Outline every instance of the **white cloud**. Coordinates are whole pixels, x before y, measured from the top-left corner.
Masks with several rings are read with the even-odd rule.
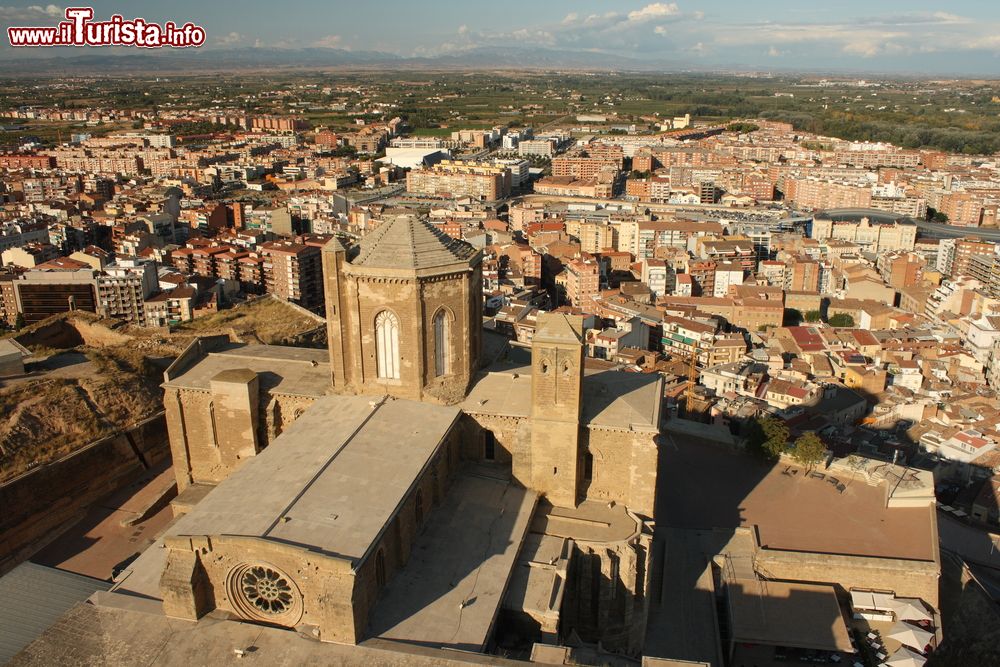
[[[312,46],[320,48],[342,48],[342,37],[339,35],[327,35],[313,42]]]
[[[933,17],[945,23],[968,23],[970,19],[953,14],[939,11],[934,13]]]
[[[228,33],[228,34],[216,37],[215,42],[220,45],[227,46],[237,44],[243,42],[247,39],[245,35],[235,31]]]
[[[37,5],[32,5],[24,7],[0,6],[0,18],[3,22],[14,21],[25,21],[47,19],[60,19],[64,18],[64,10],[53,4],[43,6]]]
[[[628,21],[634,23],[640,23],[655,19],[660,19],[664,17],[676,15],[680,13],[680,9],[676,3],[664,3],[658,2],[647,5],[641,9],[629,12],[628,17]]]
[[[529,28],[522,28],[507,34],[510,39],[523,42],[530,42],[546,46],[554,46],[557,42],[553,33],[545,30]]]
[[[758,44],[762,41],[770,43],[775,50],[781,45],[827,44],[846,54],[868,58],[887,53],[906,53],[914,50],[914,40],[907,31],[882,29],[844,24],[792,24],[764,23],[756,25],[751,31],[733,26],[716,30],[715,42],[729,46],[744,46]]]
[[[802,22],[781,19],[751,23],[736,21],[728,22],[721,15],[694,10],[684,11],[684,2],[657,2],[634,0],[629,3],[616,3],[622,9],[588,14],[578,9],[549,24],[526,22],[505,32],[488,32],[460,25],[454,44],[434,46],[427,51],[442,52],[482,45],[527,44],[553,48],[580,49],[644,58],[670,56],[678,57],[711,56],[732,60],[754,53],[769,60],[824,61],[838,57],[860,59],[928,53],[987,51],[1000,55],[1000,22],[973,19],[945,11],[918,11],[848,16],[828,21]]]
[[[602,15],[594,14],[587,16],[583,23],[586,26],[598,26],[602,24],[606,25],[610,23],[617,22],[621,17],[617,12],[611,11]]]
[[[995,33],[973,39],[969,41],[963,42],[963,46],[968,49],[979,50],[987,50],[1000,51],[1000,33]]]
[[[991,21],[977,21],[947,12],[910,12],[898,15],[867,16],[835,23],[798,23],[764,22],[750,25],[740,24],[723,24],[712,27],[711,38],[714,43],[728,47],[754,46],[762,42],[772,44],[771,48],[783,55],[789,55],[790,50],[782,47],[819,48],[849,56],[869,59],[875,57],[953,51],[985,50],[1000,53],[1000,25]]]
[[[663,51],[665,43],[664,36],[682,32],[669,27],[684,21],[698,21],[704,16],[701,12],[684,13],[676,2],[647,2],[634,9],[586,14],[573,10],[555,23],[530,25],[501,33],[473,30],[464,36],[470,45],[501,44],[514,42],[529,43],[546,47],[623,54],[642,52],[647,53],[650,48]],[[681,39],[687,43],[693,40]]]

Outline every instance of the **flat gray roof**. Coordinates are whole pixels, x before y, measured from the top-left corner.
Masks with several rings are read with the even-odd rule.
[[[245,463],[167,531],[167,535],[229,535],[252,536],[305,546],[319,552],[348,559],[356,566],[387,525],[461,413],[457,408],[390,399],[381,404],[371,396],[329,396],[318,400],[265,450]],[[136,560],[119,590],[159,599],[159,580],[168,550],[153,547]]]
[[[261,388],[279,393],[317,397],[326,394],[331,385],[331,372],[327,350],[269,345],[249,345],[209,353],[179,376],[163,384],[164,387],[205,390],[209,389],[211,379],[221,372],[236,369],[248,369],[260,375]]]
[[[58,665],[100,665],[110,667],[130,667],[155,664],[159,667],[189,667],[196,665],[256,664],[349,667],[368,665],[411,667],[461,667],[471,665],[488,665],[508,667],[524,667],[525,663],[494,656],[428,648],[389,642],[367,642],[363,645],[346,645],[315,641],[285,629],[249,623],[203,621],[195,623],[123,607],[81,604],[74,607],[11,662],[12,667],[52,667]],[[234,649],[252,647],[241,660],[234,657]]]
[[[579,542],[610,542],[627,541],[638,535],[641,527],[633,516],[629,514],[624,505],[614,504],[593,500],[582,501],[576,508],[555,507],[546,501],[542,502],[533,522],[532,532],[563,538],[569,538]]]
[[[537,497],[535,493],[506,481],[464,472],[457,477],[442,506],[435,509],[415,542],[407,566],[389,582],[372,615],[368,636],[427,646],[479,652],[485,648],[506,590],[519,549],[527,533]]]
[[[583,382],[583,422],[589,426],[641,430],[658,430],[661,390],[659,374],[642,374],[613,370],[586,372]],[[512,367],[498,364],[476,383],[461,406],[465,412],[527,418],[531,411],[531,365]]]
[[[505,610],[530,613],[536,616],[548,616],[555,619],[559,617],[561,600],[560,593],[565,585],[566,570],[572,547],[572,540],[556,536],[533,533],[526,538],[517,561],[503,606]],[[566,549],[568,542],[570,549]]]
[[[833,586],[777,581],[760,582],[755,580],[739,579],[730,583],[729,592],[733,621],[732,633],[736,642],[760,643],[828,651],[853,652],[850,635]]]
[[[724,662],[717,618],[716,593],[712,566],[703,546],[704,542],[718,542],[725,539],[708,532],[675,530],[665,526],[657,526],[654,547],[658,552],[656,567],[663,568],[658,578],[655,571],[652,580],[654,587],[659,580],[659,587],[651,590],[651,603],[643,652],[647,656],[719,667],[723,667]]]
[[[25,647],[40,636],[74,605],[87,599],[98,590],[109,590],[111,583],[104,581],[32,563],[25,561],[0,579],[0,597],[5,602],[0,607],[0,664],[5,664]]]
[[[26,357],[31,355],[31,353],[15,340],[8,338],[0,339],[0,358],[12,357],[10,358]]]

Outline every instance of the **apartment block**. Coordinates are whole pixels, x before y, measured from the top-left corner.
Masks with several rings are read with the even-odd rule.
[[[444,160],[429,169],[414,170],[407,173],[407,190],[412,193],[436,196],[461,197],[471,197],[482,200],[493,201],[510,195],[511,187],[511,173],[509,168],[488,163],[464,162]]]
[[[264,261],[263,265],[264,281],[267,292],[309,309],[322,308],[324,297],[322,278],[321,251],[320,246],[308,245],[287,241],[264,243],[260,250]]]

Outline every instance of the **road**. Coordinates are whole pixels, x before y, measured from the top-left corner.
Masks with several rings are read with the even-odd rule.
[[[520,200],[531,202],[590,203],[604,205],[626,205],[641,209],[648,209],[655,212],[695,212],[702,211],[706,212],[727,213],[733,216],[754,214],[755,213],[763,215],[772,213],[776,214],[775,220],[786,220],[784,216],[789,214],[787,210],[740,208],[734,208],[717,204],[677,204],[642,202],[634,200],[615,198],[598,198],[540,194],[527,194],[519,197],[512,198],[512,203]],[[792,220],[805,222],[812,219],[807,216],[795,215]]]
[[[844,208],[840,209],[831,209],[816,212],[834,216],[834,219],[843,218],[859,218],[865,216],[887,220],[900,218],[914,223],[923,235],[939,238],[959,238],[967,236],[975,236],[985,240],[1000,241],[1000,230],[996,229],[959,226],[931,222],[899,215],[886,211],[858,208]]]
[[[959,238],[969,236],[974,236],[984,240],[993,241],[1000,241],[1000,230],[996,229],[956,226],[929,222],[921,220],[913,220],[920,231],[931,237],[944,238]]]
[[[564,123],[570,121],[575,120],[575,113],[571,113],[560,117],[534,129],[534,134],[539,135],[551,129],[555,129]]]

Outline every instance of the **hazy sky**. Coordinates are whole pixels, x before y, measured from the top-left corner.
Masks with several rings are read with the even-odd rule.
[[[449,53],[478,46],[541,46],[561,49],[605,51],[684,66],[712,66],[778,69],[808,68],[918,73],[962,73],[1000,76],[1000,3],[993,0],[954,0],[944,3],[856,0],[817,2],[813,0],[714,0],[647,3],[624,0],[510,0],[483,2],[476,0],[355,0],[348,2],[315,0],[116,2],[93,2],[98,18],[115,13],[157,21],[192,21],[205,27],[209,36],[206,48],[257,46],[288,48],[312,46],[385,51],[407,56]],[[0,24],[7,25],[51,25],[61,17],[63,5],[11,4],[0,7]],[[11,49],[3,48],[0,57],[10,57]]]

